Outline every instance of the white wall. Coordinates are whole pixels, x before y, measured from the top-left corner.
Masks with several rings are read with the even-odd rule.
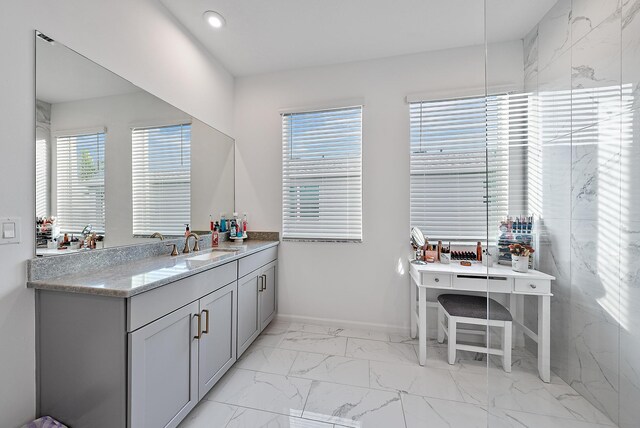
[[[393,330],[407,330],[409,323],[409,293],[406,257],[410,254],[409,237],[409,116],[405,96],[412,93],[428,93],[442,97],[462,95],[461,89],[483,89],[485,85],[484,45],[401,57],[245,77],[236,79],[235,123],[238,158],[236,164],[236,209],[250,213],[250,228],[256,230],[281,230],[281,130],[280,109],[299,106],[324,106],[343,99],[364,98],[363,135],[363,202],[364,242],[360,244],[285,242],[281,245],[279,263],[279,315],[310,319],[314,318],[351,324],[372,325]],[[488,70],[491,85],[521,88],[523,84],[522,42],[516,41],[492,47],[492,55]]]
[[[131,126],[155,126],[192,122],[191,139],[191,220],[192,230],[209,230],[209,214],[218,215],[220,211],[231,213],[234,207],[233,139],[191,117],[186,113],[143,91],[134,93],[51,104],[52,159],[51,214],[56,215],[57,202],[56,193],[56,134],[77,130],[106,128],[105,147],[105,246],[125,245],[146,240],[145,238],[133,238],[131,134]]]
[[[34,55],[34,30],[38,29],[108,68],[139,86],[222,131],[231,133],[234,78],[185,34],[156,2],[151,0],[128,1],[70,0],[59,2],[44,0],[25,0],[21,1],[3,1],[0,17],[0,50],[4,54],[0,71],[0,128],[4,134],[0,141],[0,216],[18,216],[22,218],[22,243],[0,247],[0,426],[9,428],[19,426],[33,417],[35,412],[35,363],[34,294],[25,288],[25,260],[33,256],[34,234],[31,224],[34,213]]]

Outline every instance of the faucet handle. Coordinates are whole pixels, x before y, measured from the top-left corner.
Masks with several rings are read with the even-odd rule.
[[[200,251],[199,242],[204,240],[202,239],[204,238],[197,238],[199,239],[195,239],[195,244],[193,248],[194,253],[195,252]]]
[[[173,247],[172,249],[171,256],[177,256],[178,254],[177,245],[175,244],[166,244],[167,247],[171,246]]]

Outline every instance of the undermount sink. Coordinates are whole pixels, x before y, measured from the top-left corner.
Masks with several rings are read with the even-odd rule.
[[[192,257],[186,258],[187,264],[194,266],[199,266],[207,264],[215,260],[216,259],[226,255],[233,255],[238,252],[234,250],[214,250],[207,253]]]

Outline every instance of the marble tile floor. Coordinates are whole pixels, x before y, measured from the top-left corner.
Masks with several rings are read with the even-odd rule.
[[[420,367],[417,360],[417,342],[407,337],[379,332],[274,321],[181,424],[179,428],[279,428],[283,427],[298,428],[432,428],[445,427],[590,428],[615,426],[609,419],[558,377],[554,375],[551,383],[545,384],[537,376],[536,358],[524,349],[514,349],[512,373],[504,373],[499,359],[488,359],[482,354],[459,352],[456,365],[448,365],[445,346],[429,341],[426,366]]]

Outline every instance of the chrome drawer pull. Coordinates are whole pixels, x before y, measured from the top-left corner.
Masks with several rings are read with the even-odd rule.
[[[533,284],[529,284],[530,287],[534,289],[538,288],[537,287],[537,285]]]
[[[434,280],[437,284],[440,280],[440,279],[436,277]]]

